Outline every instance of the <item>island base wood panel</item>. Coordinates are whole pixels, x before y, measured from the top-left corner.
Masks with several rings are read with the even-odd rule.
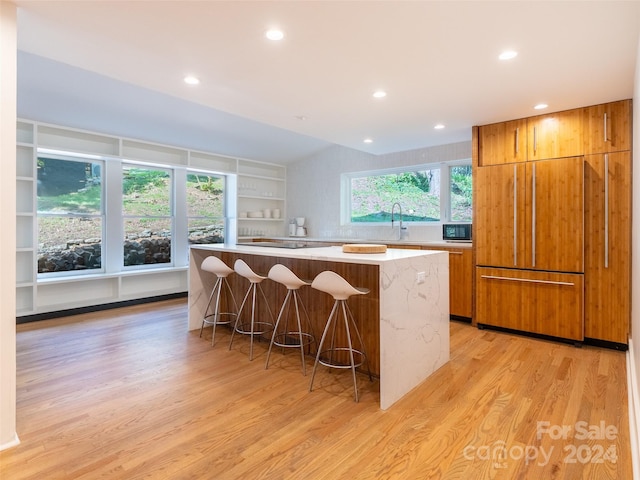
[[[484,267],[476,267],[476,320],[478,324],[492,326],[566,339],[580,342],[584,340],[583,321],[584,289],[584,275],[548,272],[542,272]]]
[[[379,282],[378,267],[373,265],[354,264],[316,261],[312,262],[296,259],[277,257],[238,254],[226,252],[215,253],[231,268],[237,259],[242,259],[257,273],[266,276],[272,266],[279,263],[290,269],[303,279],[311,280],[322,271],[331,270],[339,274],[354,286],[370,289],[368,294],[350,297],[348,304],[353,313],[356,323],[365,341],[365,346],[372,374],[379,376],[380,372],[379,324],[379,307],[378,286]],[[308,312],[314,334],[318,343],[335,300],[328,294],[314,290],[310,286],[299,290],[300,297]],[[262,321],[271,321],[275,322],[286,293],[286,286],[269,280],[260,283],[264,292],[274,318],[270,320],[268,312],[263,308],[262,298],[259,299],[259,315]],[[227,278],[239,307],[250,283],[246,279],[236,274],[232,274]],[[209,291],[213,286],[215,276],[204,272],[200,272],[204,284]],[[250,303],[242,313],[241,324],[250,321]],[[229,311],[230,306],[223,302],[220,311]],[[342,342],[347,340],[338,334],[337,341]],[[201,251],[191,250],[195,253]]]

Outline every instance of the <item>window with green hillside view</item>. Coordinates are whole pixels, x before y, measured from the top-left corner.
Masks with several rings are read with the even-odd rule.
[[[37,213],[33,227],[37,233],[37,273],[42,277],[95,274],[120,268],[124,270],[159,268],[185,264],[190,244],[223,243],[225,239],[226,175],[177,167],[151,165],[112,158],[97,158],[65,152],[48,152],[39,152],[37,163],[38,172]]]
[[[156,167],[123,164],[122,171],[122,205],[124,241],[124,266],[171,263],[171,239],[173,227],[172,200],[171,196],[172,178],[170,170]]]
[[[449,221],[456,222],[472,222],[472,169],[471,165],[462,165],[460,166],[453,166],[449,167],[449,178],[450,182],[449,187],[450,208]]]
[[[187,216],[189,236],[188,240],[190,244],[215,243],[223,243],[225,234],[224,202],[225,198],[225,177],[202,172],[190,171],[187,174],[186,192],[187,198]]]
[[[403,221],[410,223],[424,223],[448,221],[470,222],[472,213],[471,164],[458,164],[456,165],[437,165],[426,167],[405,168],[395,171],[370,172],[346,174],[348,190],[347,201],[347,220],[352,223],[387,223],[391,221],[391,214],[394,203],[401,204]]]
[[[104,214],[103,207],[102,162],[83,159],[38,157],[37,162],[37,213],[38,255],[37,270],[39,274],[66,271],[94,271],[102,268],[102,256],[101,247],[103,236]]]
[[[440,169],[429,170],[425,169],[415,171],[363,176],[351,178],[351,222],[355,223],[368,222],[391,222],[392,205],[397,202],[403,207],[403,222],[431,222],[440,220]]]

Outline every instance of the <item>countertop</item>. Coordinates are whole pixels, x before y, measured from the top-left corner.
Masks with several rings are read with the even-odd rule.
[[[443,253],[436,250],[389,249],[384,253],[367,254],[353,253],[344,253],[341,246],[333,246],[295,249],[241,245],[210,244],[192,245],[192,249],[238,253],[289,258],[364,264],[381,265],[390,262],[418,257],[433,255]],[[371,242],[347,242],[351,243],[373,243]]]
[[[389,245],[426,246],[424,247],[442,247],[451,248],[472,249],[472,242],[449,242],[442,240],[431,241],[405,240],[389,240],[369,239],[347,238],[319,237],[280,236],[266,236],[264,239],[283,241],[318,242],[331,243],[369,243]],[[250,241],[256,239],[260,237],[242,237],[242,241]]]

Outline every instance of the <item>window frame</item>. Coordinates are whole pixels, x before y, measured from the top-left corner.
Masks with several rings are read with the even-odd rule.
[[[77,270],[66,270],[55,272],[39,272],[37,261],[35,265],[35,272],[37,281],[50,279],[98,275],[106,273],[106,268],[104,260],[104,251],[106,240],[107,223],[106,206],[106,169],[107,159],[103,156],[55,150],[43,148],[36,149],[36,162],[42,158],[55,160],[68,161],[79,163],[96,163],[100,165],[100,214],[74,213],[40,213],[38,206],[38,194],[36,188],[35,197],[35,235],[37,242],[36,255],[40,256],[39,247],[40,243],[39,224],[40,217],[57,218],[78,218],[87,217],[100,219],[101,225],[100,237],[101,253],[101,259],[100,268]]]
[[[176,235],[176,191],[177,187],[176,168],[172,166],[153,163],[136,161],[123,158],[120,161],[120,168],[121,176],[120,180],[119,197],[121,209],[120,214],[120,226],[122,234],[120,241],[120,248],[121,252],[120,263],[121,272],[126,272],[142,270],[150,270],[175,267],[176,263],[175,259],[176,247],[174,239]],[[166,171],[169,175],[169,205],[170,215],[166,216],[136,216],[125,214],[123,201],[124,195],[122,189],[125,167],[132,166],[135,168]],[[124,224],[127,219],[146,218],[170,219],[170,262],[160,263],[129,265],[124,265],[124,251],[125,233]]]
[[[183,268],[189,265],[188,213],[186,189],[186,182],[188,173],[195,173],[222,178],[224,183],[224,194],[222,210],[220,219],[224,229],[224,242],[235,241],[235,234],[229,223],[229,209],[234,207],[236,188],[235,174],[218,170],[135,160],[125,157],[82,153],[41,147],[36,149],[36,158],[47,158],[72,161],[80,163],[99,163],[101,168],[101,215],[92,215],[101,220],[101,267],[93,269],[38,273],[37,258],[33,258],[36,282],[46,282],[50,280],[70,280],[84,276],[105,276],[135,274],[135,272]],[[171,218],[171,262],[161,263],[124,266],[124,222],[126,218],[142,218],[123,214],[123,181],[124,167],[165,170],[170,176],[170,206],[171,215],[157,218]],[[33,191],[34,239],[38,243],[38,216],[62,216],[62,215],[38,214],[37,192]],[[38,249],[34,248],[34,255],[38,255]],[[64,217],[72,216],[64,213]],[[84,214],[76,216],[89,216]]]
[[[407,225],[416,226],[436,226],[451,222],[451,183],[450,168],[455,167],[472,165],[472,159],[468,158],[441,162],[437,162],[380,169],[342,173],[340,177],[340,225],[345,226],[363,226],[367,227],[374,226],[380,226],[383,222],[351,222],[351,183],[352,179],[361,177],[408,173],[426,170],[440,169],[440,219],[436,221],[406,221]],[[470,222],[458,222],[462,223],[472,223]]]
[[[191,220],[217,218],[215,217],[193,216],[189,215],[189,202],[186,185],[190,174],[196,175],[200,174],[202,175],[218,177],[222,179],[223,187],[223,196],[221,214],[220,218],[223,226],[224,238],[223,242],[228,241],[227,208],[229,204],[229,189],[230,183],[228,174],[219,173],[202,169],[190,168],[186,168],[184,180],[185,190],[185,205],[186,239],[188,246],[192,245],[189,240],[189,224]]]

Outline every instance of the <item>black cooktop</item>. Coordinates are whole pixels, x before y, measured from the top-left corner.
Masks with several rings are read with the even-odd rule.
[[[237,245],[247,246],[262,247],[282,248],[293,249],[321,247],[326,245],[301,242],[296,242],[288,241],[286,242],[249,242],[237,243]]]

